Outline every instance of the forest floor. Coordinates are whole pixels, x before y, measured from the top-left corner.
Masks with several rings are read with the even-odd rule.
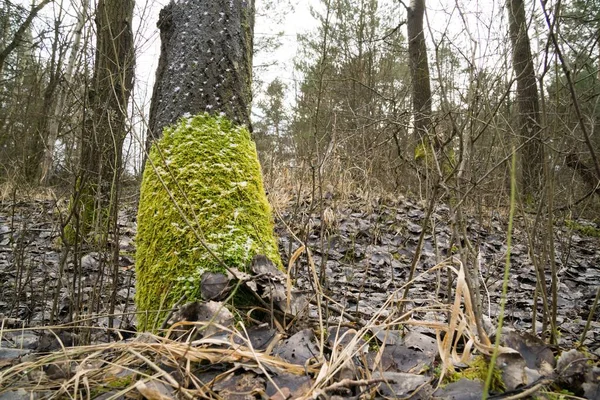
[[[355,198],[340,203],[329,198],[322,210],[311,210],[309,202],[292,205],[277,213],[276,228],[285,265],[296,254],[302,240],[310,250],[312,261],[304,251],[291,270],[297,286],[309,297],[319,279],[330,309],[324,315],[314,306],[300,325],[290,333],[297,333],[270,350],[291,364],[304,364],[316,353],[323,353],[324,344],[314,337],[314,330],[299,328],[320,326],[329,329],[330,341],[336,336],[330,329],[369,327],[369,337],[390,352],[365,350],[368,365],[387,365],[384,372],[359,378],[355,370],[336,369],[338,387],[320,385],[322,398],[361,398],[367,390],[375,396],[429,398],[480,398],[483,385],[473,387],[458,378],[461,386],[436,391],[435,368],[439,368],[440,337],[436,340],[433,324],[448,323],[449,310],[442,305],[454,303],[455,275],[438,266],[470,244],[477,252],[485,315],[495,320],[499,312],[507,247],[507,218],[497,211],[467,217],[461,244],[454,242],[448,207],[440,204],[433,209],[428,227],[422,236],[427,205],[404,198],[393,200],[367,200]],[[81,325],[88,327],[84,341],[96,345],[133,341],[135,321],[133,298],[135,291],[134,259],[135,207],[124,207],[120,214],[119,266],[108,265],[102,252],[75,248],[66,254],[60,243],[60,211],[55,202],[46,200],[5,200],[0,205],[0,399],[26,399],[34,390],[40,398],[51,398],[52,389],[73,381],[78,369],[57,372],[35,363],[33,354],[64,350],[63,346],[82,344]],[[530,217],[520,217],[515,226],[504,325],[520,335],[513,341],[534,374],[505,390],[549,387],[551,381],[583,398],[600,398],[597,361],[600,356],[600,313],[597,309],[584,339],[585,352],[571,353],[562,371],[578,366],[566,379],[547,379],[549,375],[541,373],[540,352],[551,352],[551,360],[563,350],[572,350],[578,345],[600,284],[600,238],[585,234],[599,229],[590,221],[557,222],[554,227],[554,258],[558,274],[557,323],[560,334],[557,347],[549,347],[525,333],[542,330],[543,305],[539,297],[535,298],[537,279],[532,255],[543,260],[544,250],[538,238],[547,233],[545,227],[531,240]],[[305,365],[305,380],[290,380],[289,375],[273,373],[282,379],[265,378],[266,371],[254,365],[229,374],[227,379],[217,379],[224,369],[205,369],[201,382],[213,382],[210,391],[216,398],[252,398],[288,394],[292,398],[303,397],[319,383],[319,370]],[[412,311],[410,321],[422,321],[400,331],[385,329],[398,337],[394,341],[373,327],[374,322],[388,320],[396,311],[421,235],[424,242],[403,311]],[[153,389],[172,399],[186,393],[183,389],[175,394],[172,387],[180,383],[164,378],[170,389],[134,387],[148,398]],[[124,388],[93,392],[99,398],[134,398],[125,378]],[[258,330],[261,340],[274,337],[276,329]],[[357,336],[352,345],[372,349],[372,343],[358,343],[365,338]],[[549,262],[543,264],[548,289],[551,283]],[[538,353],[531,366],[523,351]],[[10,371],[27,375],[28,389],[23,389],[23,380]],[[73,315],[89,317],[83,322],[76,316],[78,328],[73,329]],[[75,360],[90,352],[70,353]],[[352,317],[340,318],[339,308]],[[42,375],[28,376],[38,367]],[[328,343],[330,362],[334,345]],[[582,356],[589,366],[578,365]],[[52,379],[64,382],[53,387]],[[47,329],[49,324],[65,328]],[[17,366],[27,364],[26,373]],[[255,393],[246,397],[239,393]]]

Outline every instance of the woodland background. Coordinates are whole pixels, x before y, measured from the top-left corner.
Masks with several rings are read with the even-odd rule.
[[[519,194],[514,202],[538,277],[549,272],[548,284],[552,293],[558,291],[554,250],[554,225],[597,236],[600,207],[599,120],[600,68],[600,4],[595,1],[524,2],[517,0],[498,2],[461,1],[440,9],[426,10],[424,1],[324,0],[311,2],[312,28],[298,36],[292,75],[274,56],[286,38],[284,23],[294,8],[289,2],[258,1],[254,74],[253,135],[259,152],[265,183],[274,209],[293,213],[307,240],[317,225],[322,248],[326,229],[334,225],[340,209],[356,199],[392,199],[404,196],[424,202],[426,211],[448,203],[452,236],[466,266],[478,258],[476,249],[459,239],[468,227],[469,217],[484,222],[509,213],[511,178],[518,182]],[[150,91],[147,82],[134,82],[134,63],[159,37],[132,31],[134,16],[144,31],[153,4],[123,0],[122,7],[105,8],[106,2],[43,0],[30,5],[4,0],[0,1],[0,182],[4,201],[15,201],[23,196],[51,199],[60,214],[61,261],[91,246],[110,253],[106,262],[118,276],[120,255],[118,243],[123,241],[118,210],[135,203],[144,157]],[[68,207],[69,200],[87,197],[107,214],[69,233],[70,221],[84,221],[85,208]],[[122,32],[131,32],[131,39],[102,41],[102,23],[119,13]],[[121,79],[108,86],[102,79],[98,59],[107,59],[107,70],[115,63],[110,54],[123,60]],[[510,170],[512,155],[517,154],[517,170]],[[261,33],[261,23],[277,33]],[[115,94],[110,104],[97,101]],[[85,194],[90,182],[97,186]]]
[[[180,390],[190,398],[209,387],[221,395],[245,379],[259,393],[285,389],[307,396],[316,390],[338,392],[337,380],[346,365],[354,368],[344,393],[359,397],[358,392],[403,397],[413,391],[427,399],[437,388],[433,381],[466,366],[475,340],[482,355],[493,354],[486,329],[504,325],[531,333],[507,340],[523,351],[511,386],[492,386],[493,360],[490,364],[484,388],[458,382],[457,393],[475,398],[505,390],[568,390],[576,395],[597,399],[600,349],[599,301],[600,296],[600,1],[596,0],[462,0],[447,3],[419,0],[315,0],[296,6],[290,1],[257,1],[253,65],[240,61],[245,72],[253,69],[252,131],[276,225],[280,252],[289,277],[314,303],[303,309],[316,332],[289,325],[276,331],[272,308],[270,326],[253,331],[264,345],[280,333],[294,335],[280,343],[273,354],[234,355],[226,361],[227,380],[220,364],[197,362],[218,359],[210,346],[186,347],[183,337],[148,348],[144,334],[127,342],[136,332],[134,257],[140,181],[154,122],[151,103],[153,69],[160,38],[154,22],[163,3],[128,0],[0,0],[0,368],[0,379],[51,396],[58,390],[89,394],[127,368],[126,382],[119,382],[112,399],[142,388],[148,371],[154,370],[172,398]],[[187,368],[183,377],[158,367],[141,353],[161,359],[166,355],[176,366],[197,364],[202,371]],[[232,120],[246,113],[250,81],[244,78],[232,96],[241,104]],[[61,346],[91,343],[100,346],[94,356],[102,367],[87,370],[87,349]],[[243,0],[214,0],[198,3],[210,7],[249,9]],[[60,363],[50,354],[32,369],[24,356],[63,349]],[[333,340],[345,320],[355,334],[346,348]],[[225,77],[198,86],[217,97]],[[26,331],[25,327],[61,326],[60,335]],[[377,347],[376,360],[357,359],[367,344]],[[272,377],[257,368],[260,358],[280,369]],[[94,384],[84,390],[78,384],[80,365]],[[196,81],[174,90],[176,96],[190,95]],[[360,362],[365,372],[380,372],[383,378],[364,382]],[[414,387],[383,388],[394,379]],[[229,107],[218,96],[207,108]],[[248,32],[251,24],[244,22],[230,31]],[[288,24],[305,27],[296,37]],[[210,48],[198,60],[206,60],[212,62]],[[303,362],[313,359],[319,362],[306,369]],[[401,341],[403,324],[412,326]],[[232,324],[231,335],[244,336]],[[251,366],[241,372],[239,359]],[[205,20],[221,20],[216,12]],[[400,343],[412,335],[413,345]]]

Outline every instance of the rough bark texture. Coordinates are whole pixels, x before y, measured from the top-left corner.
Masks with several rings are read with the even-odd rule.
[[[409,51],[409,62],[412,85],[412,95],[414,126],[417,139],[425,139],[431,123],[432,106],[429,69],[424,31],[423,30],[423,20],[425,8],[425,0],[411,0],[410,6],[407,10],[407,27]]]
[[[96,26],[97,30],[96,53],[93,79],[90,85],[86,119],[84,123],[84,136],[82,141],[81,170],[77,187],[79,194],[75,203],[84,233],[100,225],[105,225],[102,217],[108,212],[107,208],[111,200],[116,200],[116,187],[122,166],[122,148],[127,129],[127,106],[133,85],[134,65],[134,51],[131,24],[133,14],[134,0],[99,0],[96,12]]]
[[[537,197],[543,184],[543,144],[541,138],[539,102],[536,79],[530,47],[525,10],[523,0],[507,0],[507,5],[510,37],[513,50],[513,66],[516,76],[517,85],[516,98],[518,113],[518,120],[517,133],[521,138],[523,145],[520,156],[521,172],[521,185],[522,193],[531,198]]]
[[[254,15],[254,0],[217,0],[205,1],[189,0],[169,3],[160,13],[158,25],[161,33],[161,53],[158,66],[150,113],[148,147],[152,140],[160,137],[164,127],[173,124],[182,116],[207,112],[217,114],[222,112],[235,123],[250,126],[251,81]]]
[[[143,177],[138,214],[136,266],[136,303],[138,311],[138,330],[154,329],[160,326],[167,310],[183,297],[188,301],[202,300],[201,281],[205,272],[225,272],[225,266],[245,270],[255,255],[264,254],[280,266],[271,212],[264,190],[258,157],[248,129],[251,94],[252,39],[254,2],[245,0],[188,0],[170,3],[160,14],[162,48],[152,103],[148,146],[150,150]],[[235,305],[240,298],[239,293],[232,297]]]

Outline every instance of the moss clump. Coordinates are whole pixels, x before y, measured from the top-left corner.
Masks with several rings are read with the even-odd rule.
[[[200,278],[205,271],[223,271],[223,267],[210,254],[198,240],[198,234],[213,252],[227,265],[244,270],[255,254],[264,254],[281,267],[270,208],[265,195],[256,149],[247,128],[233,125],[227,118],[203,114],[182,119],[174,126],[165,128],[162,139],[152,147],[143,177],[138,215],[136,263],[136,302],[138,311],[147,311],[138,317],[138,330],[155,329],[165,314],[156,310],[172,307],[184,294],[187,301],[200,299]]]
[[[572,220],[566,220],[565,223],[568,228],[572,230],[576,231],[585,236],[592,237],[600,238],[600,229],[597,228],[591,225],[585,225]]]
[[[489,362],[484,356],[477,356],[472,361],[467,368],[459,372],[452,372],[447,375],[446,378],[447,383],[456,382],[463,378],[471,380],[477,380],[485,383],[488,374]],[[499,393],[505,391],[505,386],[502,377],[502,372],[498,367],[494,367],[490,389],[493,392]]]

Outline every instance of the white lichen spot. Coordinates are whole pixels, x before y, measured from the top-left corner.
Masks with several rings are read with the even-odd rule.
[[[244,181],[240,182],[233,182],[230,184],[234,187],[246,188],[248,186],[248,182],[247,181]]]

